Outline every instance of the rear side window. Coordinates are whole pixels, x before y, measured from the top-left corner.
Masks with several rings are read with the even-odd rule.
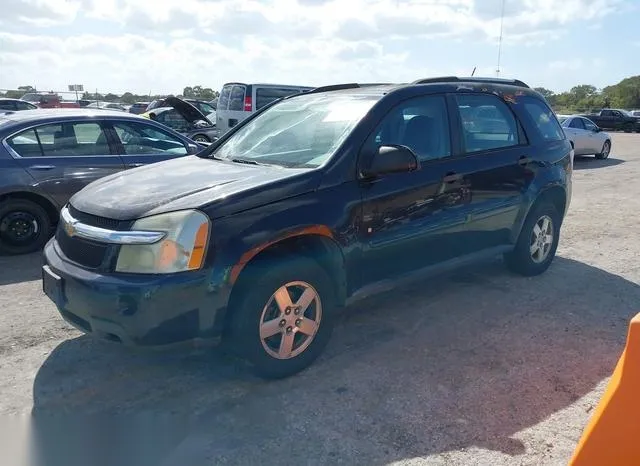
[[[507,147],[515,146],[520,144],[517,120],[507,105],[500,99],[493,95],[484,94],[480,95],[470,94],[461,94],[456,96],[457,104],[462,124],[463,137],[466,153],[470,153]]]
[[[234,85],[230,93],[228,109],[230,111],[243,111],[244,109],[245,90],[245,86],[241,85]]]
[[[534,123],[543,139],[549,141],[565,140],[565,134],[551,109],[542,100],[532,97],[523,97],[522,100],[525,110]]]
[[[584,129],[584,125],[582,119],[578,118],[574,118],[571,122],[569,126],[570,128],[579,129]]]
[[[45,156],[65,157],[72,156],[87,156],[110,155],[110,150],[106,136],[99,124],[92,122],[69,122],[60,124],[44,125],[36,128],[38,138]]]
[[[261,87],[256,88],[256,111],[267,105],[280,98],[299,93],[301,89],[293,88],[283,88]]]
[[[34,129],[30,129],[12,137],[7,140],[8,145],[21,157],[38,157],[42,156],[42,153],[38,139]]]
[[[12,111],[17,109],[16,101],[0,100],[0,110],[5,110]]]

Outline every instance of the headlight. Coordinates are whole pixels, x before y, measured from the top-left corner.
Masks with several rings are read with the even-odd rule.
[[[157,231],[165,233],[164,239],[156,243],[145,245],[121,245],[116,267],[116,271],[129,273],[152,274],[159,274],[172,273],[198,269],[202,267],[204,260],[210,233],[210,222],[207,216],[201,212],[194,210],[187,210],[174,212],[143,218],[135,222],[132,229],[136,230]]]

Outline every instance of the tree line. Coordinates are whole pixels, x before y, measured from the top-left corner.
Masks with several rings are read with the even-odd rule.
[[[130,92],[126,92],[121,95],[111,93],[101,94],[103,93],[85,91],[79,98],[86,100],[112,102],[117,102],[125,104],[132,104],[136,102],[147,102],[167,97],[168,95],[135,94]],[[177,97],[191,98],[208,101],[213,100],[219,96],[219,92],[207,87],[198,85],[194,86],[188,86],[184,88],[182,94],[178,94]],[[24,94],[39,91],[34,87],[29,85],[27,86],[20,86],[15,90],[8,90],[5,92],[0,92],[0,97],[15,98],[20,99]],[[73,94],[66,91],[64,94]]]
[[[598,89],[594,86],[584,84],[575,86],[568,91],[557,94],[550,90],[543,88],[534,88],[544,96],[557,113],[578,113],[605,108],[640,109],[640,75],[624,79],[617,84],[600,89]]]

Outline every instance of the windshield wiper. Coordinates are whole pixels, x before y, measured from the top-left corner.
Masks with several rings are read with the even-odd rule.
[[[270,166],[270,164],[261,163],[254,160],[241,158],[232,158],[228,160],[231,160],[232,162],[239,163],[252,165],[263,166]]]

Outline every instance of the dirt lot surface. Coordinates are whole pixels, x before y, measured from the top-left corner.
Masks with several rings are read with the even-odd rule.
[[[586,158],[576,160],[573,198],[555,263],[545,275],[528,279],[510,275],[498,260],[382,295],[351,308],[343,317],[324,356],[309,370],[285,381],[267,382],[254,378],[232,361],[206,350],[167,353],[134,351],[85,337],[64,323],[40,290],[40,256],[0,258],[0,409],[6,430],[3,465],[20,460],[6,449],[18,450],[29,420],[39,453],[48,459],[41,464],[89,465],[326,464],[546,465],[566,463],[623,347],[628,321],[640,308],[640,182],[640,134],[614,134],[613,153],[607,162]]]

